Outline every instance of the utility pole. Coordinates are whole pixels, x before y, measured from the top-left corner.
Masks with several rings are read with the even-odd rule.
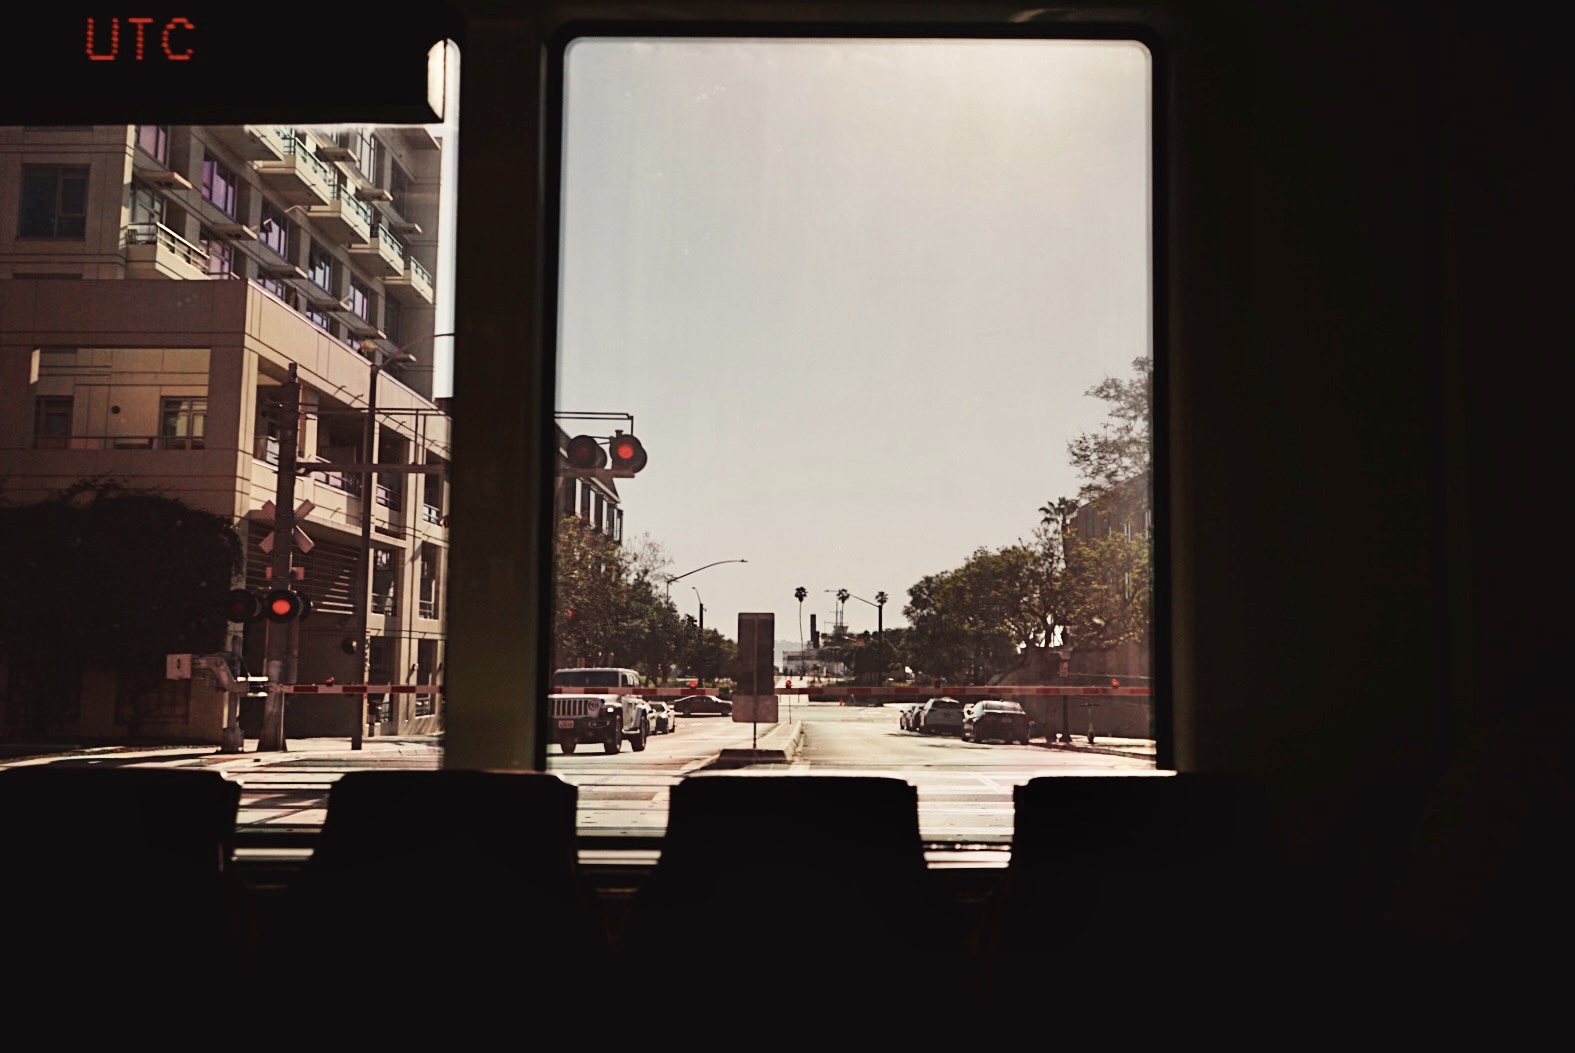
[[[297,363],[290,363],[280,396],[279,447],[271,575],[274,588],[287,589],[293,586],[292,567],[295,525],[295,489],[301,394]],[[298,641],[298,618],[284,624],[267,622],[265,674],[269,683],[258,747],[259,751],[286,751],[284,727],[285,694],[281,688],[295,681]]]
[[[376,499],[377,477],[375,468],[370,468],[361,475],[360,571],[358,578],[357,626],[356,644],[360,668],[359,682],[366,685],[369,675],[369,647],[368,628],[372,567],[371,535]],[[369,466],[376,464],[377,401],[381,364],[375,359],[370,368],[366,425],[363,438],[362,461]],[[351,750],[362,750],[364,733],[368,723],[369,709],[366,695],[358,695],[358,712],[352,731]]]

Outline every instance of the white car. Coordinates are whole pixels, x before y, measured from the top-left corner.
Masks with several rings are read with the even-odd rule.
[[[675,732],[678,715],[677,710],[664,700],[658,699],[649,699],[648,704],[651,710],[651,730],[653,734],[663,734]]]

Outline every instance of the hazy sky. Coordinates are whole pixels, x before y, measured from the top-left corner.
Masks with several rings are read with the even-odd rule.
[[[558,408],[632,414],[650,463],[637,477],[619,482],[628,540],[647,534],[671,556],[670,575],[728,558],[750,562],[712,567],[672,586],[679,611],[694,614],[703,597],[706,623],[735,638],[739,611],[775,611],[778,639],[799,639],[798,585],[810,591],[802,612],[830,628],[838,587],[869,600],[887,591],[886,625],[901,625],[909,587],[925,575],[959,567],[974,550],[1029,539],[1045,502],[1076,494],[1080,481],[1068,464],[1067,440],[1108,420],[1106,404],[1084,393],[1107,376],[1127,377],[1150,348],[1149,55],[1136,42],[709,40],[578,40],[567,60]],[[876,628],[876,608],[851,599],[844,614],[852,632]],[[564,422],[570,433],[607,429]]]

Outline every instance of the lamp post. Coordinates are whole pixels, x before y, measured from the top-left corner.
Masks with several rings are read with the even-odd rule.
[[[667,576],[666,581],[666,594],[670,599],[670,588],[672,583],[711,567],[728,563],[748,563],[747,559],[740,558],[713,562],[676,576]]]

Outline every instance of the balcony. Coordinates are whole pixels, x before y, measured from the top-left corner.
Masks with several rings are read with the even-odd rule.
[[[285,157],[285,148],[283,140],[290,133],[288,128],[281,129],[271,125],[223,125],[206,127],[207,132],[236,155],[249,162],[257,160],[278,161]]]
[[[208,279],[208,252],[182,238],[167,227],[155,222],[129,224],[124,230],[124,251],[127,278],[157,278]]]
[[[408,306],[432,305],[434,298],[433,286],[430,272],[412,255],[407,255],[403,274],[387,278],[385,282],[385,290],[388,296]]]
[[[185,177],[174,171],[142,149],[132,150],[134,173],[139,180],[147,185],[161,190],[174,191],[191,190],[193,185]]]
[[[384,279],[401,276],[405,273],[405,248],[384,225],[378,224],[372,232],[371,240],[365,245],[348,247],[350,254],[370,272]]]
[[[314,154],[310,146],[288,127],[276,127],[274,131],[282,146],[282,155],[276,159],[251,160],[249,165],[273,191],[293,204],[326,205],[334,200],[337,180],[334,170]]]
[[[306,215],[318,223],[324,232],[344,243],[352,245],[363,245],[371,238],[374,221],[373,211],[370,205],[355,198],[346,185],[335,185],[330,200],[326,203],[309,205],[306,209]]]

